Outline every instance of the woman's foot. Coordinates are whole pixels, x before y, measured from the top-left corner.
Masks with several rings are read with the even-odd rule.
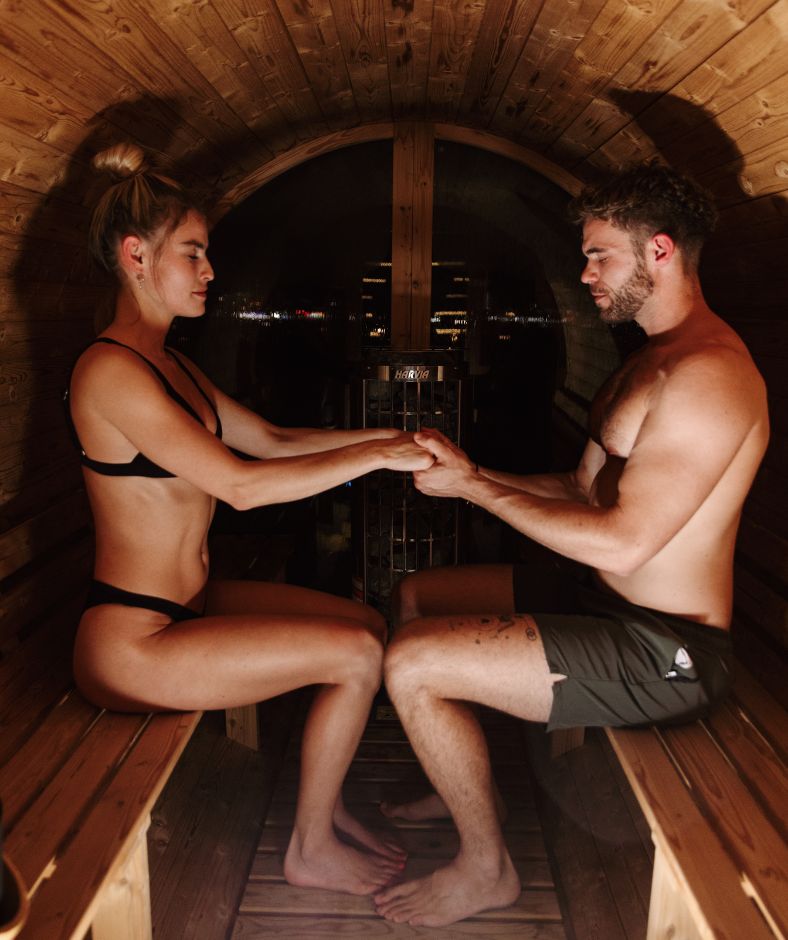
[[[371,854],[367,854],[343,843],[333,834],[318,840],[308,838],[302,839],[294,830],[284,860],[284,872],[286,880],[293,885],[334,890],[359,895],[368,895],[380,890],[402,871],[405,862]]]

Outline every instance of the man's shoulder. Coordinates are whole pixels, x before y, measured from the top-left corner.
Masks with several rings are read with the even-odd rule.
[[[674,409],[708,412],[712,402],[714,412],[724,419],[726,415],[733,420],[734,413],[748,421],[759,422],[767,413],[765,382],[745,345],[731,329],[730,334],[724,333],[675,351],[665,362],[657,397]]]

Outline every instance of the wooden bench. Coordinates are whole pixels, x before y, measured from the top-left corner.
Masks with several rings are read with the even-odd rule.
[[[714,938],[729,940],[756,940],[788,937],[788,848],[786,844],[786,812],[788,808],[788,780],[785,761],[788,750],[788,729],[785,709],[742,667],[737,666],[733,694],[710,718],[684,727],[642,730],[607,729],[607,734],[650,826],[655,852],[647,940]]]
[[[58,938],[82,938],[90,928],[93,940],[143,940],[152,936],[146,836],[152,808],[202,714],[113,714],[87,703],[74,688],[71,673],[71,649],[82,597],[66,604],[6,650],[0,662],[0,796],[4,808],[5,853],[18,872],[29,899],[29,915],[20,940],[54,940]]]

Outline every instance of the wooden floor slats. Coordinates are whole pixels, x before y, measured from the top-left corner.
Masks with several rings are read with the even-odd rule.
[[[516,904],[506,909],[489,911],[442,930],[390,924],[377,915],[371,898],[289,886],[283,878],[282,861],[292,826],[298,770],[299,737],[292,739],[273,797],[232,934],[233,938],[284,937],[303,939],[331,936],[366,938],[435,937],[437,933],[446,938],[483,937],[487,940],[516,937],[526,940],[565,940],[560,908],[536,811],[523,742],[515,722],[505,716],[485,715],[485,722],[496,777],[509,811],[504,828],[507,843],[523,882],[523,891]],[[398,722],[384,705],[374,713],[349,772],[344,791],[346,805],[364,824],[382,831],[394,828],[409,855],[405,877],[419,877],[442,865],[456,853],[459,839],[451,821],[389,823],[377,808],[382,799],[406,800],[427,792],[428,784]]]
[[[439,930],[396,927],[376,917],[369,899],[357,899],[361,913],[348,913],[349,900],[326,894],[324,911],[293,910],[293,892],[283,883],[281,858],[295,805],[298,743],[290,739],[304,700],[300,692],[261,705],[262,752],[255,752],[225,738],[223,713],[206,713],[154,811],[149,834],[154,940],[221,940],[274,937],[298,940],[344,936],[361,940],[402,936],[442,940],[515,937],[529,940],[643,940],[654,850],[648,827],[605,734],[591,729],[582,748],[550,760],[544,727],[509,721],[488,724],[487,732],[509,815],[505,828],[525,887],[520,903],[511,911],[487,912],[476,919]],[[404,746],[401,728],[393,721],[371,721],[344,790],[345,801],[365,820],[385,824],[376,807],[384,799],[410,800],[425,793],[424,777]],[[407,874],[419,878],[454,850],[450,822],[402,826],[402,835],[413,852]],[[392,743],[389,761],[376,745]],[[522,741],[528,754],[529,771],[523,769]],[[346,905],[339,914],[331,905]],[[316,896],[305,903],[319,904]]]

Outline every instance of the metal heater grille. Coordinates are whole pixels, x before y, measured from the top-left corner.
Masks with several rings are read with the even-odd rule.
[[[392,471],[379,471],[364,477],[362,482],[361,533],[362,542],[360,576],[363,583],[363,598],[388,617],[392,588],[405,574],[434,566],[457,563],[458,556],[459,508],[457,500],[426,497],[414,488],[411,475]],[[365,368],[362,381],[363,423],[365,427],[392,427],[412,432],[427,427],[435,427],[456,443],[461,444],[463,383],[460,372],[447,355],[442,353],[394,353],[386,351],[391,361],[371,364]]]

